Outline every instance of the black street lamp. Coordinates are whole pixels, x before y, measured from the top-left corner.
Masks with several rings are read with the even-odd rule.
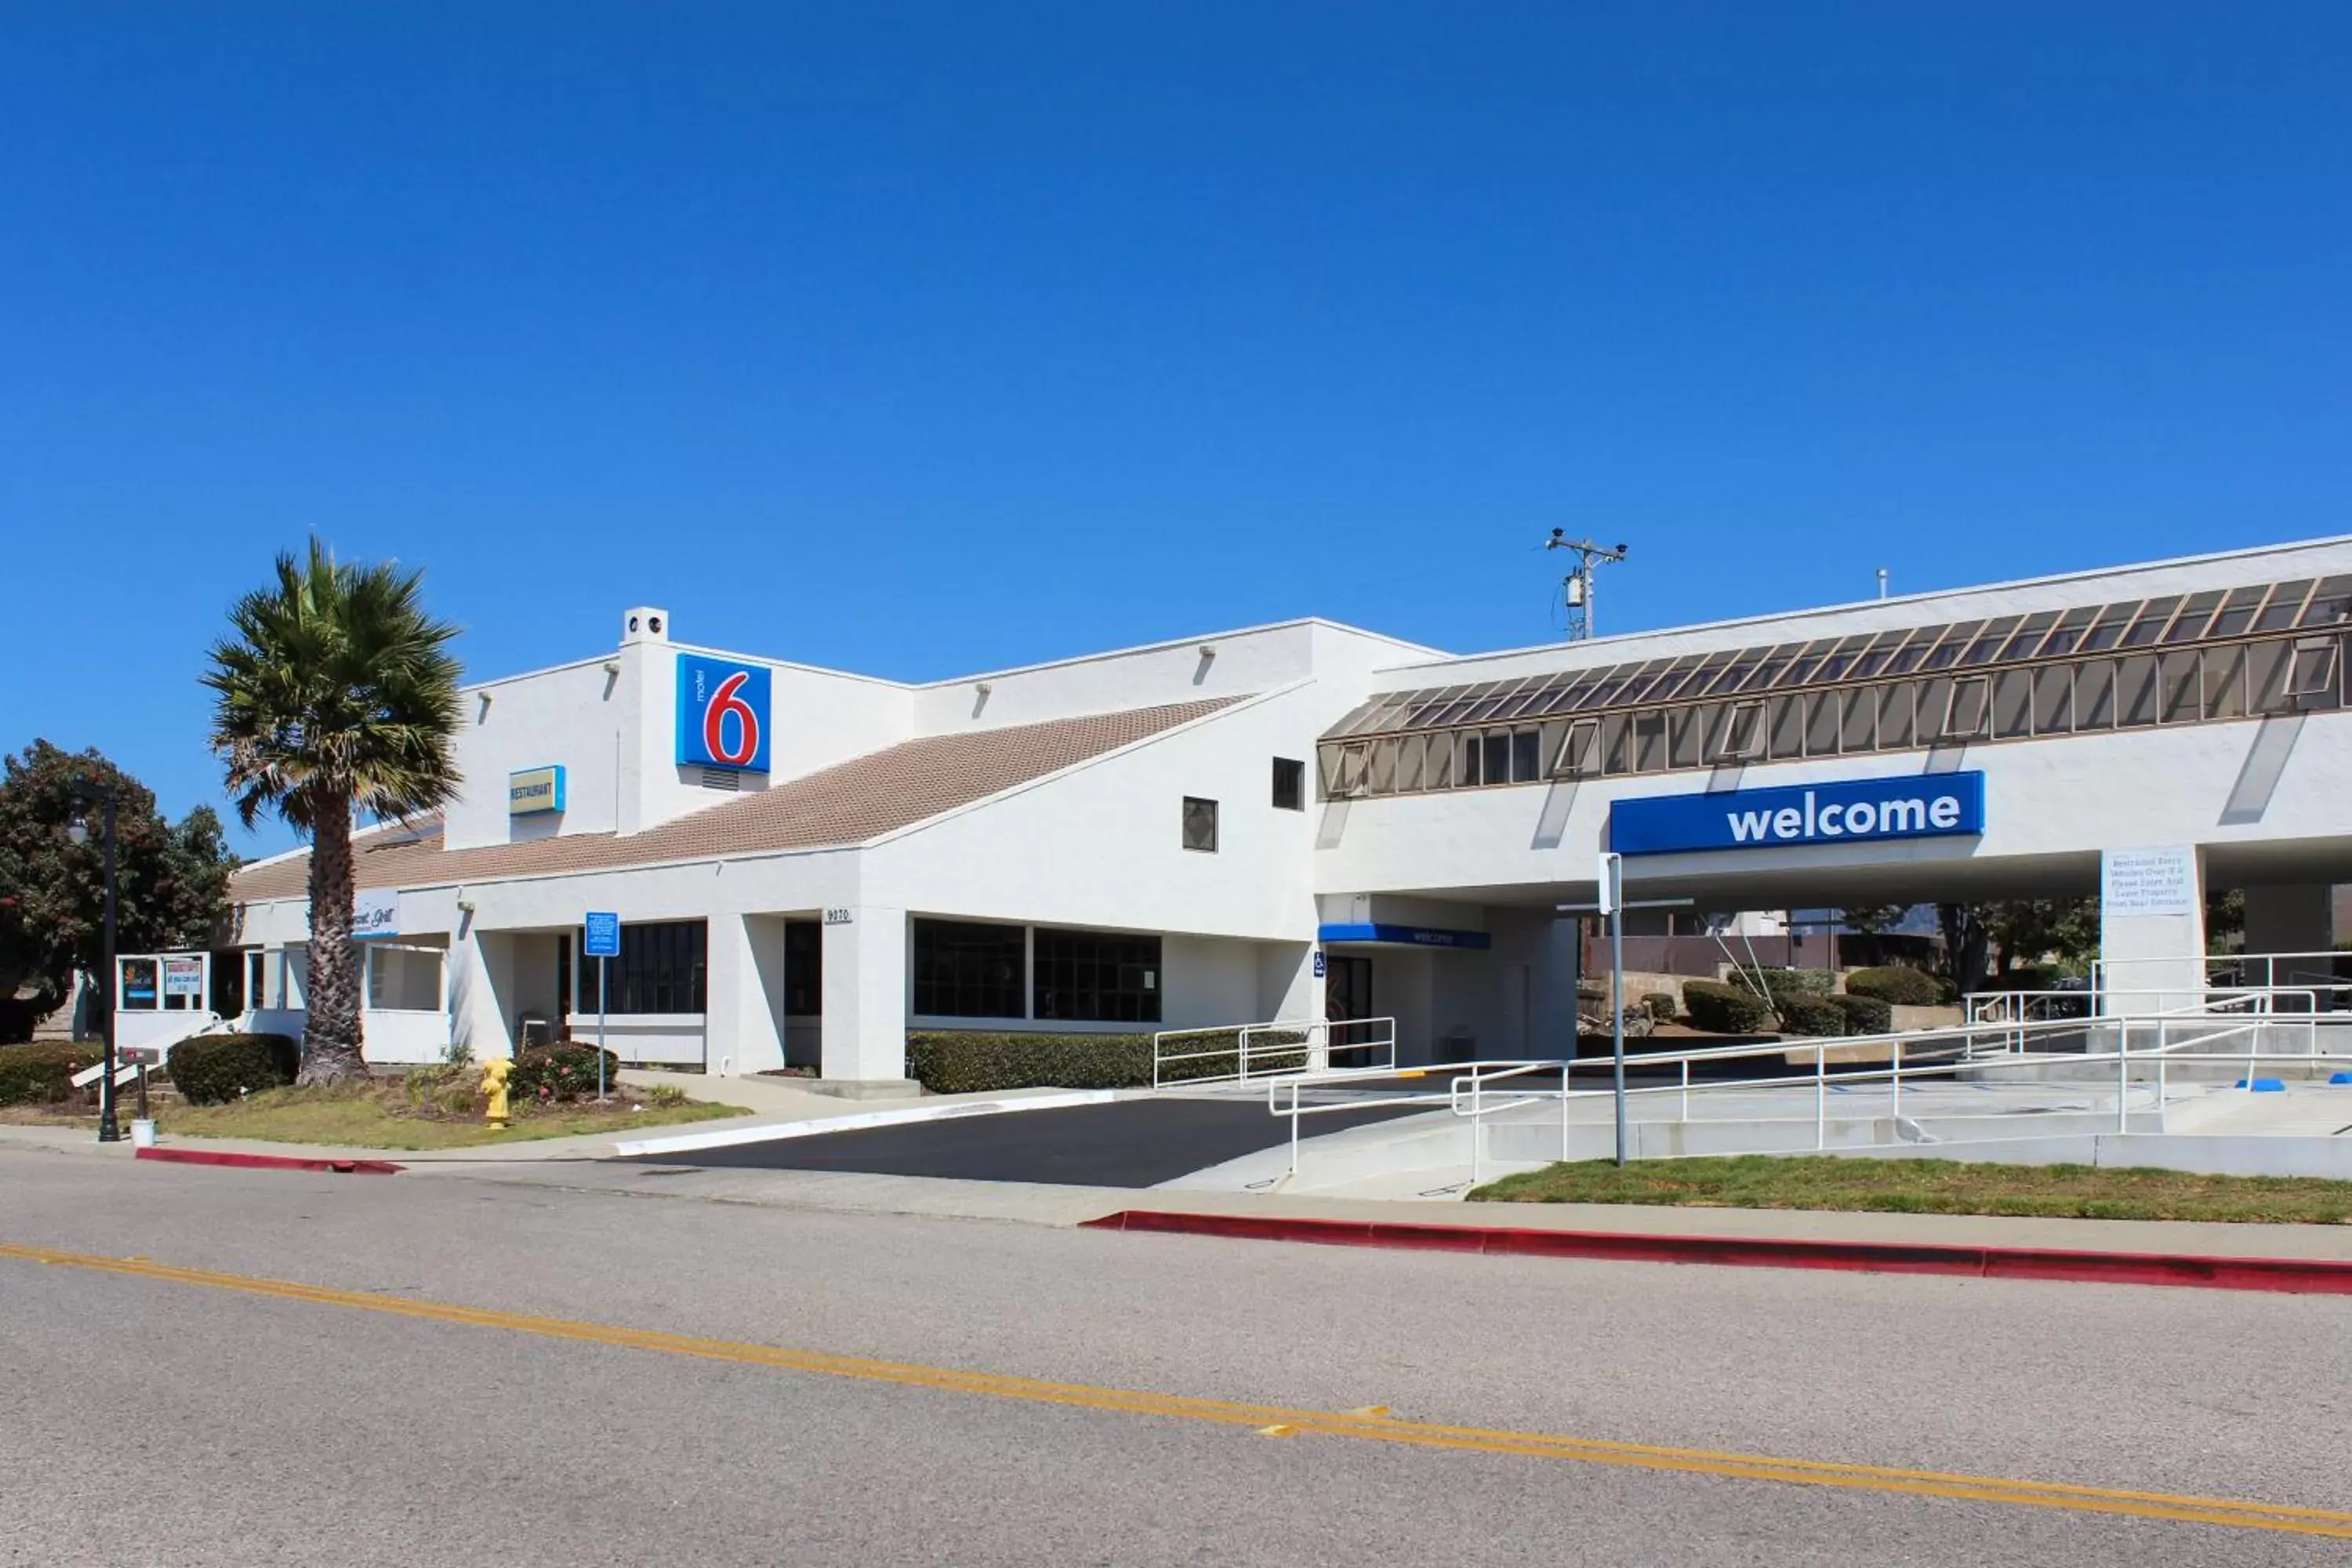
[[[99,1140],[104,1142],[121,1142],[122,1134],[117,1119],[115,1084],[117,1067],[115,987],[119,984],[116,955],[116,852],[117,795],[112,780],[99,784],[79,777],[70,784],[74,797],[87,803],[103,802],[104,950],[101,997],[103,1051]],[[78,845],[88,841],[88,826],[78,818],[69,827],[69,835]]]

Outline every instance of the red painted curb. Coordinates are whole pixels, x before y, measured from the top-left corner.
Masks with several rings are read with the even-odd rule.
[[[1089,1228],[1339,1245],[1591,1259],[1924,1274],[2299,1293],[2352,1294],[2352,1263],[2326,1260],[2236,1258],[2106,1251],[1752,1237],[1659,1235],[1284,1218],[1129,1209],[1084,1222]]]
[[[399,1173],[404,1168],[397,1163],[373,1160],[340,1160],[157,1147],[149,1147],[137,1150],[134,1158],[181,1163],[279,1170],[297,1170],[339,1173],[390,1174]]]

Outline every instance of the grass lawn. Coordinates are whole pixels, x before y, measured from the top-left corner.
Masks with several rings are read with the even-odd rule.
[[[1501,1179],[1471,1192],[1471,1201],[1605,1204],[2260,1223],[2352,1223],[2352,1183],[2315,1179],[2203,1175],[2153,1169],[2098,1169],[2075,1165],[2027,1166],[1938,1161],[1755,1155],[1636,1162],[1621,1171],[1610,1161],[1568,1163]]]
[[[395,1079],[329,1089],[278,1089],[254,1094],[234,1104],[194,1107],[174,1102],[155,1106],[159,1133],[168,1137],[242,1139],[414,1152],[501,1144],[593,1133],[613,1133],[749,1114],[744,1108],[694,1101],[655,1106],[620,1087],[612,1106],[558,1106],[518,1115],[505,1131],[493,1131],[481,1118],[422,1114],[410,1105]],[[11,1120],[95,1125],[95,1118],[26,1114]],[[118,1112],[127,1123],[131,1111],[127,1095]]]

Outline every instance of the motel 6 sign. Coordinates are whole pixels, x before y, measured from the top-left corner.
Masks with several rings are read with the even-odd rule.
[[[682,653],[677,659],[677,760],[680,763],[759,773],[770,772],[770,713],[772,673],[767,666]]]

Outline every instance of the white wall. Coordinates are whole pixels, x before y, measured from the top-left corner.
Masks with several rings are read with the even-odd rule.
[[[1431,650],[1331,623],[1305,619],[1260,627],[1203,635],[1141,647],[930,683],[915,689],[914,721],[920,733],[936,734],[1038,722],[1072,716],[1268,691],[1316,674],[1339,688],[1368,683],[1373,668]],[[1359,691],[1334,710],[1341,713],[1361,698]],[[984,682],[991,688],[984,700],[976,689]]]
[[[2158,844],[2251,847],[2284,839],[2327,843],[2337,853],[2352,832],[2338,781],[2352,772],[2352,713],[2309,714],[2260,821],[2221,822],[2262,723],[2244,721],[1968,746],[1955,765],[1986,774],[1986,832],[1980,837],[1832,846],[1814,845],[1640,858],[1628,863],[1628,881],[1704,889],[1711,882],[1758,887],[1794,871],[1921,870],[1951,866],[1997,873],[1999,861],[2074,857],[2091,876],[2098,850]],[[1709,775],[1692,773],[1579,783],[1557,848],[1537,847],[1536,831],[1549,785],[1532,784],[1352,801],[1339,843],[1316,854],[1316,880],[1324,890],[1590,888],[1612,799],[1703,792]],[[1742,789],[1923,773],[1924,752],[1750,766],[1738,778]]]
[[[459,798],[445,811],[446,846],[458,848],[574,833],[610,833],[615,829],[619,805],[616,742],[634,721],[619,679],[607,674],[600,659],[468,688],[463,695],[462,721],[455,754],[464,782]],[[508,776],[515,771],[558,764],[566,769],[566,811],[509,817]]]

